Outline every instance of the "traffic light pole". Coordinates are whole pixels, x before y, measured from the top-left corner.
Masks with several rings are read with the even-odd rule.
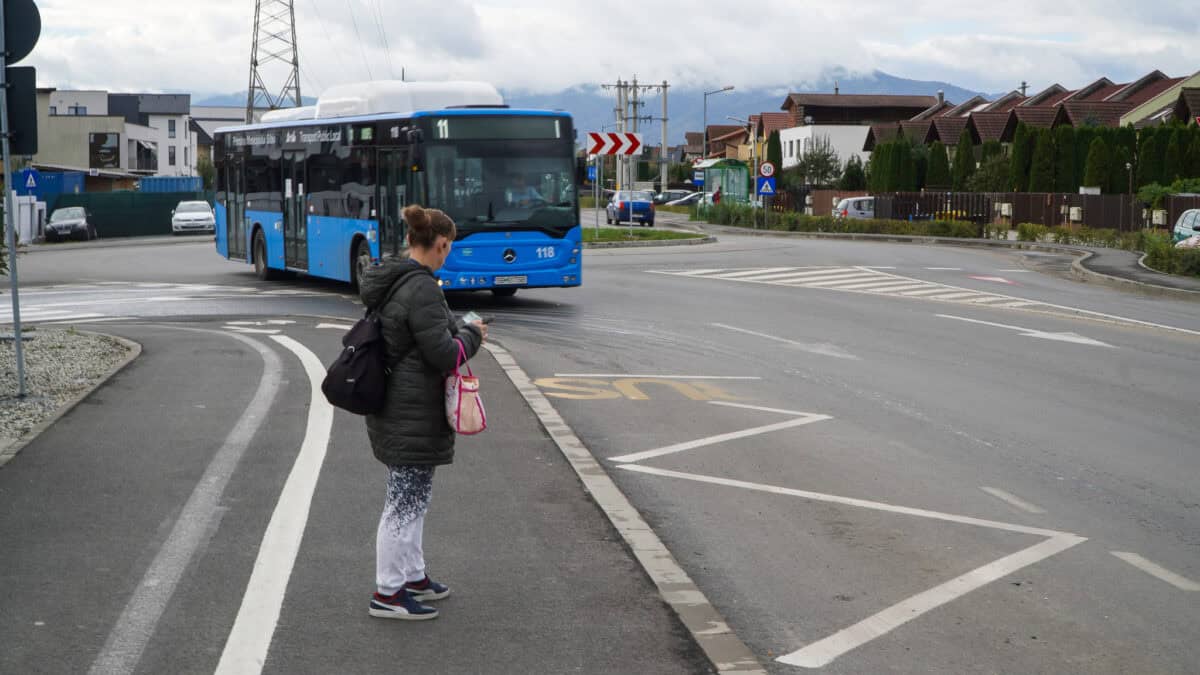
[[[18,385],[18,398],[25,398],[26,392],[25,371],[18,290],[17,247],[13,209],[15,202],[11,183],[10,164],[10,133],[8,113],[7,50],[5,35],[5,11],[0,7],[0,136],[2,148],[2,163],[4,179],[4,214],[6,235],[9,252],[9,275],[10,279],[15,351]]]

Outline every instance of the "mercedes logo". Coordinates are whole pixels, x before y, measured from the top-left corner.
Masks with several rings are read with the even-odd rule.
[[[511,264],[515,262],[517,258],[517,253],[512,249],[506,249],[503,253],[503,259],[506,263]]]

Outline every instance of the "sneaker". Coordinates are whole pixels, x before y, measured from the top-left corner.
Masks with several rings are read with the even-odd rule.
[[[450,595],[450,589],[444,584],[432,581],[427,575],[423,580],[416,582],[409,582],[405,584],[404,589],[408,591],[417,601],[424,602],[442,599]]]
[[[426,620],[438,618],[438,609],[420,604],[407,590],[402,589],[396,593],[389,596],[384,596],[377,592],[373,596],[369,608],[369,614],[374,617],[407,620]]]

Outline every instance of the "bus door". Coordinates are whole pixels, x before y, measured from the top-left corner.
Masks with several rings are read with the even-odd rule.
[[[244,164],[242,158],[238,156],[230,159],[225,164],[225,186],[226,230],[226,237],[228,248],[228,255],[230,259],[247,259],[247,242],[245,213],[246,207],[244,173]]]
[[[380,208],[378,215],[381,239],[380,251],[382,255],[399,255],[404,248],[405,228],[401,218],[402,209],[408,204],[407,193],[408,149],[385,148],[379,150],[378,161],[379,178],[378,183],[379,196],[378,201]]]
[[[284,196],[283,223],[285,266],[290,268],[308,270],[307,213],[307,198],[305,188],[305,152],[284,152],[282,159],[282,175],[284,179]]]

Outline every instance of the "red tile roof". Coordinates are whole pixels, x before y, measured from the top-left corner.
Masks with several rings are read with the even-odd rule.
[[[864,145],[864,151],[872,152],[877,144],[893,140],[899,135],[900,131],[899,123],[888,123],[882,124],[872,125],[867,134]]]
[[[1086,100],[1082,101],[1068,100],[1062,106],[1071,125],[1076,127],[1089,126],[1119,127],[1121,116],[1133,109],[1133,104],[1125,102],[1111,102]]]
[[[1060,85],[1056,83],[1022,101],[1017,107],[1029,107],[1049,105],[1070,93],[1070,92]]]
[[[760,134],[764,137],[769,137],[771,133],[794,127],[792,115],[786,112],[765,112],[760,115],[751,117],[752,122],[757,121],[761,123],[761,127]]]
[[[1126,98],[1118,99],[1119,93],[1111,100],[1122,100],[1132,103],[1135,107],[1145,103],[1157,96],[1167,91],[1188,78],[1167,78],[1148,84],[1134,92],[1130,93]]]
[[[925,144],[929,139],[929,135],[933,124],[932,120],[927,119],[923,120],[913,120],[903,121],[899,123],[903,135],[913,141],[914,144]]]
[[[945,116],[956,117],[965,117],[973,110],[988,103],[987,99],[978,95],[965,102],[956,106],[945,114]]]
[[[1027,99],[1019,91],[1012,91],[997,99],[984,108],[981,112],[1007,112]]]
[[[970,125],[974,127],[974,135],[978,137],[981,142],[992,141],[1011,142],[1017,121],[1016,117],[1011,110],[1002,112],[975,112],[970,115]]]
[[[945,145],[952,145],[957,144],[962,132],[967,126],[969,120],[965,117],[952,117],[946,116],[933,120],[933,131],[931,134],[931,140],[939,140]]]
[[[943,101],[930,107],[913,117],[910,121],[918,121],[931,119],[945,114],[954,108],[954,104],[946,101]]]
[[[1029,126],[1040,128],[1052,128],[1059,118],[1060,114],[1065,114],[1060,106],[1036,106],[1032,107],[1018,106],[1012,110],[1019,121],[1024,123]]]

